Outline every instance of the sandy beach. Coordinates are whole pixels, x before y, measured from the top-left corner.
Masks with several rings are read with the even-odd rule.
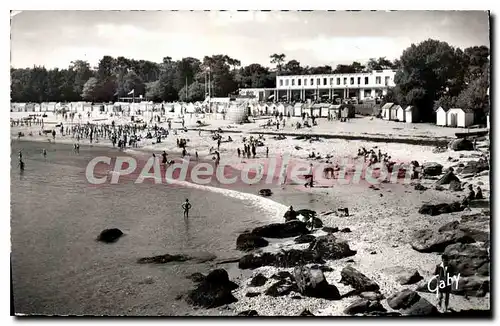
[[[419,208],[424,204],[450,203],[461,200],[466,191],[451,192],[446,185],[442,191],[434,187],[437,178],[416,180],[406,183],[381,183],[374,189],[365,183],[308,188],[305,192],[302,185],[273,185],[270,199],[282,204],[283,210],[292,205],[296,209],[310,209],[315,211],[326,227],[350,228],[351,232],[336,232],[335,237],[348,243],[350,248],[356,252],[355,256],[326,261],[324,265],[331,269],[323,273],[327,282],[336,286],[341,294],[351,291],[353,287],[341,283],[341,270],[350,265],[379,285],[381,295],[386,298],[404,289],[416,290],[419,284],[403,285],[397,280],[402,271],[418,271],[424,282],[433,276],[434,268],[441,260],[441,255],[434,252],[424,253],[411,248],[415,231],[436,229],[465,215],[484,214],[488,219],[479,227],[489,233],[489,209],[490,185],[489,173],[466,175],[458,174],[464,189],[470,184],[475,189],[480,186],[487,201],[477,207],[471,206],[470,211],[447,213],[434,216],[419,214]],[[284,128],[279,129],[264,127],[269,117],[256,118],[250,123],[238,125],[206,115],[185,115],[187,133],[181,130],[180,117],[172,116],[174,128],[178,128],[177,136],[171,134],[159,144],[152,144],[152,139],[145,139],[138,143],[138,148],[126,149],[125,152],[159,153],[164,150],[172,157],[177,157],[181,151],[176,144],[176,137],[188,139],[187,151],[192,156],[196,150],[201,160],[212,160],[210,148],[217,147],[210,130],[223,129],[223,140],[231,137],[233,142],[223,142],[220,149],[221,163],[240,169],[243,163],[266,162],[266,146],[269,150],[269,158],[287,155],[298,162],[325,163],[324,156],[329,155],[340,162],[343,158],[356,162],[359,147],[380,149],[384,153],[388,153],[394,161],[408,163],[416,159],[420,164],[431,162],[441,164],[444,172],[449,167],[456,169],[470,161],[476,161],[481,154],[489,154],[489,143],[487,139],[478,141],[476,151],[454,151],[449,148],[440,152],[435,152],[435,146],[413,144],[419,140],[438,143],[449,142],[455,138],[455,133],[465,131],[458,128],[443,128],[428,124],[406,124],[366,117],[358,117],[345,123],[320,119],[316,127],[296,130],[293,125],[299,118],[288,119]],[[271,284],[271,276],[281,271],[293,272],[294,268],[283,268],[264,266],[249,270],[239,270],[236,263],[213,264],[213,268],[226,268],[231,280],[240,286],[232,292],[237,302],[211,309],[196,309],[196,315],[234,315],[242,311],[255,310],[262,316],[296,316],[306,309],[316,316],[346,316],[345,309],[360,297],[355,295],[336,301],[299,295],[295,292],[275,297],[263,294]],[[285,134],[286,139],[278,140],[271,135],[264,135],[264,146],[258,147],[255,159],[241,159],[236,154],[237,148],[242,146],[241,138],[267,131]],[[488,293],[483,297],[451,295],[450,308],[456,311],[472,309],[477,310],[490,310],[490,298]],[[296,244],[292,238],[269,239],[269,246],[253,250],[252,254],[273,253],[291,249],[305,250],[310,243]],[[14,140],[19,132],[26,134],[21,140],[48,142],[51,137],[37,135],[41,126],[13,126],[10,133]],[[100,115],[78,121],[78,123],[110,123],[113,119],[117,125],[128,123],[128,118]],[[300,139],[290,134],[345,136],[363,138],[359,140],[320,137],[319,141]],[[44,119],[46,129],[52,129],[58,122],[70,127],[72,122],[50,115]],[[249,287],[250,279],[260,273],[269,279],[263,287]],[[69,136],[61,136],[58,131],[54,142],[74,144],[76,140]],[[437,306],[436,294],[419,292],[420,296]],[[235,190],[257,194],[260,186],[255,185]],[[280,211],[276,217],[271,217],[269,223],[285,223]],[[349,207],[349,216],[338,216],[337,209]],[[99,140],[94,146],[111,146],[110,140]],[[20,119],[28,113],[11,113],[11,119]],[[316,237],[328,234],[320,228],[311,234]],[[383,298],[380,302],[388,312],[394,311]],[[423,185],[427,190],[415,190],[415,183]],[[309,159],[311,151],[323,159]],[[247,297],[247,292],[260,292],[255,297]],[[206,125],[199,130],[197,120],[203,121]],[[90,145],[88,139],[82,139],[79,144]],[[158,125],[167,128],[166,122]]]

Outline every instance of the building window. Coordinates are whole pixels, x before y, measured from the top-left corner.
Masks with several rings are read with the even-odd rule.
[[[295,79],[292,79],[291,81],[291,85],[294,86],[295,86]]]
[[[344,78],[343,80],[343,84],[346,85],[347,85],[347,78]]]
[[[285,82],[285,86],[289,86],[289,81],[288,78]]]
[[[350,84],[353,85],[354,83],[354,77],[351,77],[350,80]]]
[[[330,79],[330,85],[333,85],[333,80],[335,79],[331,78]]]
[[[382,77],[378,76],[376,78],[376,84],[381,84],[381,78]]]
[[[365,77],[365,85],[368,85],[369,83],[369,77]]]
[[[341,84],[340,79],[341,78],[337,78],[337,80],[336,84],[339,85]]]
[[[283,86],[283,79],[280,79],[280,86]]]
[[[323,85],[326,86],[327,84],[327,78],[324,78],[323,81]]]
[[[389,78],[391,77],[386,76],[385,79],[385,86],[388,86],[389,82]]]
[[[361,83],[361,77],[358,77],[357,80],[357,84],[360,85]]]
[[[307,86],[307,79],[304,79],[304,86]]]
[[[299,79],[298,80],[298,86],[301,86],[301,81],[303,80]]]
[[[313,86],[314,84],[314,80],[312,77],[310,80],[310,85]]]
[[[317,78],[316,83],[317,86],[320,86],[321,84],[321,79],[319,78]]]

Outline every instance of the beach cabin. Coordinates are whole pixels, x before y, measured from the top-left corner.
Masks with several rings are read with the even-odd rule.
[[[294,110],[292,114],[292,116],[297,117],[301,117],[303,111],[304,105],[305,104],[300,103],[296,103],[294,106]]]
[[[400,122],[404,122],[405,120],[405,110],[400,105],[396,105],[394,111],[395,109],[396,116],[396,120]]]
[[[447,113],[447,120],[448,124],[447,125],[451,127],[460,127],[464,128],[470,126],[474,124],[474,111],[470,109],[455,108],[451,108]]]
[[[181,114],[182,112],[183,107],[181,103],[177,102],[173,104],[174,113],[177,114]]]
[[[407,106],[405,110],[405,122],[408,123],[414,123],[418,121],[418,112],[416,107],[414,106]]]
[[[435,111],[436,115],[436,125],[441,126],[446,126],[448,125],[448,121],[447,110],[446,111],[443,107],[440,107]]]
[[[195,105],[192,103],[187,103],[185,106],[185,113],[194,113],[196,112]]]
[[[294,105],[290,104],[285,104],[285,111],[284,115],[286,116],[290,115],[288,116],[293,116],[294,112]]]
[[[321,113],[321,109],[322,105],[321,103],[316,103],[312,105],[310,109],[310,115],[315,117],[319,117]]]
[[[381,111],[382,119],[387,120],[391,120],[391,109],[394,105],[394,103],[387,103],[383,105]]]
[[[343,118],[354,118],[355,116],[355,107],[351,104],[343,104],[342,106],[341,104],[340,115]]]
[[[339,120],[341,117],[341,107],[343,107],[339,104],[335,104],[337,105],[330,105],[329,107],[329,111],[330,117],[331,119],[335,119]]]
[[[324,117],[324,118],[328,117],[329,113],[329,109],[330,105],[331,104],[325,103],[321,106],[320,113],[320,117]]]

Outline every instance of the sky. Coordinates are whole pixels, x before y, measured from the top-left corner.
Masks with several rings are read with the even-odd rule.
[[[20,68],[42,65],[48,68],[67,68],[74,59],[86,60],[94,67],[104,55],[119,56],[161,62],[163,57],[170,56],[175,60],[190,56],[201,60],[205,55],[224,54],[241,61],[242,65],[256,63],[271,67],[269,56],[274,53],[285,53],[287,61],[293,59],[298,60],[302,66],[336,65],[356,61],[363,63],[374,57],[398,58],[407,47],[430,38],[448,42],[452,46],[463,48],[478,45],[490,46],[488,13],[483,11],[341,11],[332,12],[324,11],[274,11],[270,12],[252,11],[242,12],[197,11],[21,11],[11,17],[11,67]]]

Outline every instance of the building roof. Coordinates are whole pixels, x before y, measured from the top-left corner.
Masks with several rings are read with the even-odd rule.
[[[414,108],[416,107],[413,106],[407,106],[405,109],[405,111],[410,111]]]
[[[460,110],[466,113],[474,113],[474,110],[473,110],[469,108],[465,109],[461,108],[452,108],[449,110]]]
[[[441,106],[439,107],[435,110],[436,112],[441,109],[442,110],[445,112],[449,111],[449,109],[446,109]]]
[[[393,103],[387,103],[383,105],[381,109],[383,110],[385,109],[389,109],[395,104]]]

